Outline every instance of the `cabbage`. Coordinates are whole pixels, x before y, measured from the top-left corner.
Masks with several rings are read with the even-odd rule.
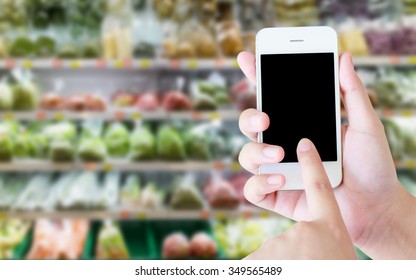
[[[31,135],[27,133],[21,133],[17,135],[16,135],[14,139],[14,147],[13,145],[14,151],[14,155],[19,158],[29,158],[33,156],[34,154],[35,149],[35,145],[33,140],[32,135]]]
[[[160,127],[158,132],[157,139],[157,150],[160,157],[167,160],[182,160],[186,159],[186,155],[185,144],[178,131],[171,127],[167,125]]]
[[[5,161],[11,161],[13,157],[13,149],[14,151],[13,141],[11,135],[0,133],[0,161],[4,162]]]
[[[135,129],[131,136],[130,143],[131,143],[130,152],[131,159],[137,161],[142,160],[153,159],[156,155],[156,141],[154,136],[148,128],[140,127]]]
[[[13,93],[9,85],[8,85],[4,83],[0,83],[0,110],[8,110],[12,109],[13,105]]]
[[[81,140],[78,149],[78,156],[84,161],[100,162],[104,160],[106,158],[107,152],[105,144],[104,144],[103,140],[98,137],[87,137],[82,139]]]
[[[129,151],[130,140],[129,132],[125,125],[121,123],[117,122],[110,125],[106,132],[104,136],[104,141],[106,145],[109,155],[116,157],[122,157],[126,155]]]
[[[16,110],[34,110],[36,107],[37,109],[39,96],[38,90],[35,84],[29,81],[27,81],[14,85],[13,88],[13,108]]]

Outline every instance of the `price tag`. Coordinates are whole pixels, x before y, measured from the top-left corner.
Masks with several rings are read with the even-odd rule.
[[[81,65],[80,61],[76,60],[72,60],[71,62],[70,60],[69,67],[72,69],[78,69],[82,66]]]
[[[136,219],[141,220],[147,219],[146,218],[146,213],[140,212],[141,213],[137,213],[136,218]]]
[[[221,119],[220,118],[220,116],[218,112],[214,112],[209,114],[209,119],[213,121]]]
[[[193,59],[191,60],[189,60],[187,64],[187,67],[190,69],[196,69],[198,67],[198,63],[197,60]]]
[[[409,160],[405,162],[405,167],[410,169],[414,169],[416,166],[416,161],[412,160]]]
[[[222,161],[218,161],[213,163],[213,168],[218,171],[220,171],[224,170],[224,163]]]
[[[46,115],[44,111],[37,111],[36,114],[36,119],[39,120],[44,120]]]
[[[270,217],[270,213],[268,212],[262,211],[259,216],[262,218],[269,218]]]
[[[59,113],[55,113],[53,117],[54,120],[59,121],[63,120],[64,118],[64,114],[60,112]]]
[[[226,218],[224,217],[226,216],[224,212],[219,212],[216,214],[216,218],[221,220]]]
[[[416,56],[412,56],[408,58],[408,63],[414,65],[416,64]]]
[[[52,67],[55,68],[61,68],[62,66],[62,61],[59,59],[54,59],[52,62]]]
[[[127,211],[121,211],[119,215],[121,219],[129,219],[130,215],[131,214]]]
[[[142,59],[144,60],[139,61],[139,68],[146,69],[150,68],[151,64],[151,61],[147,59]]]
[[[233,171],[239,171],[241,169],[241,165],[237,162],[232,162],[234,163],[231,163],[230,169]]]
[[[102,170],[106,172],[108,172],[112,170],[113,170],[113,168],[112,164],[108,163],[104,163],[102,166]]]
[[[408,109],[404,110],[401,112],[401,114],[404,118],[405,117],[411,117],[412,115],[412,110]]]
[[[246,210],[242,212],[243,217],[247,219],[251,218],[252,216],[252,211],[248,210]]]
[[[24,60],[22,63],[22,67],[25,69],[31,69],[33,65],[32,61],[30,60]]]
[[[393,110],[391,109],[384,109],[382,112],[383,116],[388,117],[392,117],[393,115]]]
[[[394,56],[390,56],[390,63],[396,65],[400,63],[400,57],[396,55],[392,55]]]
[[[115,120],[120,120],[124,119],[124,112],[120,111],[116,111],[115,110],[114,115]]]
[[[222,59],[216,59],[215,62],[216,67],[219,68],[223,68],[224,66],[224,60]]]
[[[237,60],[233,60],[231,66],[234,68],[239,68],[239,64],[238,64]]]
[[[171,60],[170,63],[170,67],[174,69],[178,69],[180,66],[180,61],[175,59],[173,60]]]
[[[97,68],[105,68],[106,66],[106,61],[103,59],[98,59],[96,63]]]
[[[94,171],[98,168],[97,167],[96,163],[86,163],[84,167],[85,170],[88,171]]]
[[[4,119],[8,121],[14,120],[14,114],[12,112],[8,112],[4,114]]]
[[[208,219],[209,217],[209,212],[206,210],[202,210],[204,211],[200,211],[199,216],[201,219]]]
[[[123,68],[124,64],[123,65],[123,61],[117,60],[115,61],[114,62],[114,68],[119,69]]]
[[[192,112],[192,119],[195,120],[200,120],[202,117],[202,113],[197,111],[193,111],[195,112]]]
[[[131,59],[128,59],[124,60],[124,67],[127,68],[131,68],[132,66],[132,60]]]
[[[14,68],[15,64],[15,61],[12,59],[7,59],[6,62],[6,67],[7,69],[11,69]]]
[[[138,120],[142,119],[142,116],[140,112],[135,112],[137,113],[133,113],[132,117],[134,120]]]

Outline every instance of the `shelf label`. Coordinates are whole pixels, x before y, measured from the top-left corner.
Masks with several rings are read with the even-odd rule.
[[[55,68],[61,68],[62,66],[62,61],[59,59],[54,59],[52,62],[52,67]]]
[[[123,219],[129,219],[130,215],[131,214],[127,211],[121,211],[119,215],[120,218]]]
[[[396,55],[391,55],[389,59],[391,64],[399,64],[400,62],[400,57]]]
[[[140,112],[136,112],[132,114],[132,117],[134,120],[138,120],[142,119],[142,116]]]
[[[15,64],[15,61],[12,59],[7,59],[6,62],[6,68],[10,69],[14,68]]]
[[[115,120],[120,120],[124,119],[124,112],[120,111],[116,111],[115,110],[114,115]]]
[[[384,115],[382,116],[389,117],[393,116],[393,110],[391,109],[384,109],[382,114]]]
[[[219,212],[217,213],[216,214],[216,218],[221,220],[226,218],[224,217],[226,216],[224,212]]]
[[[412,110],[408,109],[404,110],[401,112],[401,114],[404,118],[405,117],[411,117],[412,115]]]
[[[123,61],[125,62],[123,63],[125,68],[131,68],[132,66],[132,60],[131,59],[127,59]]]
[[[115,61],[114,62],[114,68],[119,69],[123,68],[124,64],[123,65],[123,61],[117,60]]]
[[[60,112],[59,113],[55,113],[53,117],[54,120],[59,121],[63,120],[64,118],[64,114]]]
[[[412,160],[409,160],[405,162],[405,167],[411,169],[415,168],[416,166],[416,161]]]
[[[231,163],[230,169],[233,171],[239,171],[241,168],[240,164],[238,162],[235,162]]]
[[[215,62],[216,67],[219,68],[223,68],[224,66],[224,60],[222,59],[216,59]]]
[[[14,120],[14,114],[12,112],[8,112],[4,114],[4,119],[8,121]]]
[[[69,67],[73,69],[77,69],[81,67],[81,65],[80,61],[76,60],[72,60],[71,62],[70,60]]]
[[[39,120],[44,120],[46,115],[44,111],[37,111],[36,114],[36,119]]]
[[[138,214],[137,212],[136,219],[141,220],[147,219],[146,218],[146,213],[142,212],[139,212]]]
[[[214,112],[209,114],[209,119],[213,121],[221,119],[220,118],[220,116],[218,112]]]
[[[209,217],[209,212],[206,210],[202,210],[201,212],[200,210],[199,217],[202,219],[208,219]]]
[[[22,63],[22,67],[25,69],[31,69],[33,65],[32,61],[30,60],[24,60]]]
[[[193,111],[195,112],[192,112],[192,119],[195,120],[200,120],[202,117],[202,113],[197,111]]]
[[[416,56],[412,56],[408,58],[408,63],[414,65],[416,64]]]
[[[106,66],[106,61],[103,59],[98,59],[96,62],[97,69],[98,68],[105,68]]]
[[[139,68],[146,69],[150,68],[151,64],[150,60],[146,59],[142,59],[144,60],[139,61]]]
[[[176,59],[174,59],[170,61],[170,67],[174,69],[178,69],[180,66],[180,61]]]
[[[242,212],[242,216],[247,219],[251,218],[252,216],[252,211],[248,210],[246,210]]]
[[[102,166],[102,170],[108,172],[112,170],[113,170],[113,168],[112,164],[108,163],[104,163]]]
[[[259,216],[262,218],[269,218],[270,217],[270,213],[268,212],[262,211]]]
[[[234,68],[239,68],[239,65],[237,60],[233,60],[231,66]]]
[[[191,60],[189,60],[187,64],[187,67],[190,69],[196,69],[198,67],[198,63],[197,60],[193,59]]]
[[[84,167],[85,170],[88,171],[94,171],[98,168],[97,167],[96,163],[86,163]]]

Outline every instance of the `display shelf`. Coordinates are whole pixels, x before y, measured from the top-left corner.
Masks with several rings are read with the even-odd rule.
[[[15,218],[29,220],[35,220],[41,218],[57,219],[66,218],[83,218],[93,220],[107,219],[128,220],[166,220],[170,219],[175,220],[179,219],[184,220],[193,220],[200,219],[204,220],[213,218],[217,219],[221,219],[241,217],[249,218],[254,217],[260,217],[265,218],[273,216],[281,216],[276,213],[252,206],[240,206],[239,208],[231,210],[226,209],[222,210],[205,209],[203,210],[177,210],[167,209],[155,210],[125,209],[103,210],[82,210],[62,211],[58,210],[48,211],[0,211],[0,218],[4,219],[9,218]]]
[[[397,169],[416,169],[416,160],[414,159],[406,159],[408,160],[395,161],[395,165]]]
[[[84,111],[86,112],[63,111],[53,111],[39,110],[28,112],[0,112],[0,120],[20,120],[24,121],[37,120],[86,120],[90,119],[113,120],[133,119],[134,120],[166,120],[170,119],[181,120],[238,120],[240,113],[239,111],[233,109],[212,111],[199,111],[177,112],[169,112],[164,110],[150,111],[144,111],[142,112],[136,109],[132,108],[125,109],[121,108],[113,108],[104,112]]]
[[[115,60],[93,59],[0,59],[0,69],[11,69],[15,67],[19,67],[27,69],[50,69],[54,70],[59,69],[135,69],[150,70],[154,69],[191,70],[216,69],[239,69],[237,60],[233,58],[196,59],[181,59],[145,58],[143,59]],[[409,66],[416,65],[416,56],[404,56],[388,55],[386,56],[358,56],[354,57],[354,64],[357,66],[372,66],[395,65]]]
[[[240,163],[225,160],[221,160],[209,162],[188,160],[179,162],[155,161],[133,162],[125,160],[111,160],[101,163],[87,163],[83,162],[65,163],[55,163],[43,160],[16,160],[9,163],[0,163],[0,171],[7,172],[27,172],[68,171],[77,170],[100,171],[156,171],[160,170],[167,171],[194,171],[213,170],[230,170],[237,171],[241,169]]]

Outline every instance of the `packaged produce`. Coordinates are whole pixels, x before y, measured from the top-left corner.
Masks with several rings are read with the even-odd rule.
[[[58,50],[57,56],[60,58],[65,59],[71,59],[78,58],[80,55],[80,51],[78,47],[75,44],[71,43],[65,43],[67,44],[63,44]]]
[[[9,48],[9,54],[11,57],[20,58],[26,58],[30,57],[34,54],[35,50],[35,45],[28,37],[20,36],[22,37],[17,37],[11,44]]]
[[[169,204],[171,208],[178,210],[187,209],[202,209],[204,206],[204,201],[201,194],[196,185],[196,177],[192,174],[188,174],[182,178],[179,178],[174,182],[172,192],[170,198]]]
[[[133,106],[136,100],[136,98],[133,94],[120,90],[118,90],[112,97],[112,104],[113,104],[118,107],[128,107]]]
[[[147,111],[153,111],[158,109],[159,107],[159,102],[160,104],[159,98],[156,92],[152,91],[148,92],[146,92],[140,95],[137,99],[134,106],[140,110]]]
[[[89,228],[89,223],[85,220],[51,220],[41,219],[36,221],[34,229],[33,241],[27,257],[27,259],[37,260],[66,259],[72,260],[81,258]]]
[[[74,111],[82,111],[86,110],[87,106],[87,99],[85,95],[81,94],[73,94],[67,99],[65,107],[66,107],[66,109]]]
[[[33,151],[33,156],[36,158],[46,159],[49,155],[49,151],[50,143],[49,139],[44,135],[39,133],[32,135]]]
[[[4,82],[0,82],[0,111],[3,110],[11,110],[13,107],[13,93],[11,88],[8,84]]]
[[[81,173],[76,177],[72,183],[67,185],[59,192],[59,196],[57,198],[57,206],[62,209],[88,209],[95,208],[101,193],[98,187],[99,183],[98,179],[98,175],[92,172],[85,171]]]
[[[42,209],[44,202],[48,196],[49,192],[49,188],[51,181],[51,176],[46,174],[37,174],[29,181],[26,187],[19,196],[12,207],[12,209],[19,210],[31,211],[38,210]]]
[[[211,160],[212,156],[210,149],[209,126],[203,124],[201,125],[197,125],[192,128],[187,132],[185,137],[186,149],[187,154],[190,159],[201,160]]]
[[[97,207],[99,207],[107,209],[114,207],[115,207],[118,202],[119,198],[118,196],[119,194],[119,187],[121,179],[121,174],[118,172],[110,172],[105,175],[102,188],[100,188],[100,197],[96,203],[97,203]]]
[[[193,99],[193,105],[195,109],[204,110],[212,110],[217,108],[218,106],[230,104],[231,100],[228,94],[228,92],[224,84],[225,83],[224,79],[221,75],[217,73],[213,73],[208,80],[202,81],[197,81],[191,85],[191,91]]]
[[[233,209],[238,207],[240,203],[240,200],[234,187],[220,175],[217,173],[213,173],[210,179],[205,187],[204,192],[208,200],[210,206],[215,209],[222,209],[224,208],[229,209]]]
[[[103,162],[107,155],[107,149],[105,144],[101,136],[103,128],[103,121],[98,121],[92,120],[84,122],[83,126],[82,135],[80,139],[77,151],[78,157],[82,160],[88,162]]]
[[[10,126],[5,123],[0,123],[0,162],[5,162],[10,161],[13,159],[14,149],[14,141],[13,136],[14,138],[14,132],[10,127]]]
[[[222,56],[229,57],[235,57],[244,49],[244,45],[242,37],[241,30],[239,24],[235,21],[230,20],[226,20],[218,23],[216,28],[217,40],[219,44]]]
[[[187,96],[183,93],[179,91],[169,91],[163,95],[162,106],[165,110],[170,111],[184,111],[191,110],[192,108],[192,104],[188,96]]]
[[[104,98],[98,95],[94,94],[88,94],[85,96],[86,104],[85,102],[86,108],[86,110],[93,111],[105,111],[107,107],[107,103]]]
[[[64,97],[60,96],[60,94],[56,93],[49,93],[41,97],[40,105],[43,109],[52,110],[60,110],[64,109],[66,102]]]
[[[134,53],[134,57],[143,58],[151,58],[155,57],[156,53],[155,49],[157,48],[152,44],[144,42],[140,42],[135,46],[133,51]]]
[[[171,16],[173,12],[175,5],[175,0],[153,0],[152,3],[153,3],[153,7],[157,15],[160,19],[165,19]]]
[[[343,47],[353,55],[358,56],[368,56],[370,53],[365,36],[363,30],[360,29],[349,23],[347,23],[345,27],[340,27],[340,38]]]
[[[162,255],[164,259],[185,259],[189,258],[190,254],[190,244],[188,239],[183,233],[179,232],[174,232],[169,235],[164,239],[163,244],[163,249]]]
[[[104,135],[104,140],[109,155],[113,157],[123,157],[127,155],[129,151],[130,147],[130,134],[127,128],[122,122],[117,122],[110,124]]]
[[[0,210],[9,210],[16,202],[21,193],[26,187],[29,180],[28,176],[20,174],[18,176],[12,176],[2,177],[0,183]]]
[[[55,210],[59,208],[60,199],[65,195],[67,195],[63,193],[69,188],[70,188],[75,179],[77,178],[78,174],[75,170],[70,172],[66,172],[62,174],[59,175],[56,180],[53,181],[49,190],[49,194],[47,198],[43,203],[43,209],[46,211],[51,211]]]
[[[15,135],[13,141],[14,139],[13,148],[13,155],[17,158],[30,158],[34,156],[35,144],[32,135],[28,132],[20,132]]]
[[[128,250],[121,231],[118,225],[113,222],[106,221],[100,230],[98,234],[98,238],[96,246],[96,255],[97,259],[117,260],[124,260],[130,258]]]
[[[216,243],[207,233],[203,232],[196,232],[192,237],[190,241],[190,254],[193,258],[200,259],[213,259],[217,257],[218,252]]]
[[[228,180],[229,182],[234,188],[240,201],[240,202],[248,204],[251,203],[245,198],[244,193],[244,188],[246,183],[250,177],[251,177],[249,173],[245,172],[240,172],[233,174]]]
[[[132,160],[136,161],[152,159],[156,156],[156,141],[155,137],[151,131],[146,127],[138,125],[132,133],[130,137],[130,156]]]
[[[157,209],[162,207],[164,197],[164,193],[161,191],[157,189],[156,184],[152,182],[148,182],[143,189],[141,193],[140,204],[141,207],[145,209]]]
[[[88,59],[88,58],[92,59],[93,58],[97,58],[101,57],[101,53],[100,44],[98,40],[96,40],[92,39],[94,40],[89,40],[83,44],[81,51],[81,56]]]
[[[76,155],[76,151],[75,144],[70,141],[71,140],[63,139],[53,139],[50,143],[50,148],[49,157],[52,162],[69,162],[74,160]]]
[[[37,86],[32,82],[28,80],[23,80],[18,83],[12,86],[13,96],[13,109],[19,111],[24,111],[33,110],[38,107],[39,98],[39,94]]]
[[[30,228],[31,224],[29,221],[25,221],[14,219],[8,220],[0,220],[0,259],[11,259],[13,256],[13,252],[25,238]]]
[[[235,161],[238,161],[238,157],[240,152],[243,147],[247,142],[247,140],[243,137],[239,135],[235,135],[231,137],[229,141],[229,148],[231,156],[231,159]]]
[[[40,36],[35,40],[34,45],[34,50],[36,57],[54,57],[56,50],[56,44],[54,40],[51,37],[47,36]]]
[[[164,125],[159,128],[157,135],[157,152],[159,156],[163,159],[170,160],[186,160],[186,150],[184,141],[178,131],[171,126],[167,125]]]
[[[129,174],[126,179],[125,182],[121,188],[119,193],[121,205],[127,207],[127,208],[137,206],[139,206],[141,201],[141,182],[139,177],[135,174]]]
[[[231,98],[233,101],[233,103],[237,104],[238,110],[243,111],[250,108],[255,108],[257,107],[256,90],[255,85],[246,78],[241,79],[241,80],[234,84],[231,90]]]

